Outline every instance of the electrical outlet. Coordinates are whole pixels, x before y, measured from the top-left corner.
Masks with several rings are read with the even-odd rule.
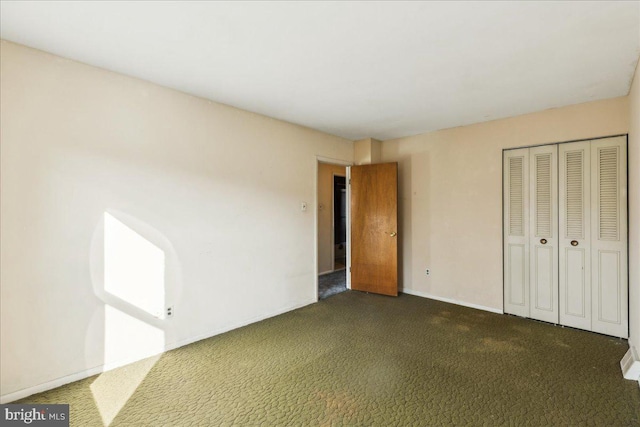
[[[428,276],[430,276],[430,270],[428,267],[425,271],[425,275]]]
[[[166,316],[168,317],[172,317],[173,313],[173,306],[169,306],[168,308],[167,306],[166,312]]]

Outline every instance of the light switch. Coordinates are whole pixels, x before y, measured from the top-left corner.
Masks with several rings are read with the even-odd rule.
[[[307,203],[305,202],[301,202],[301,211],[305,212],[307,209]]]

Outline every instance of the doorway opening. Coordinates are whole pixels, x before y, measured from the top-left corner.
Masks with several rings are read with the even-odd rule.
[[[317,298],[321,300],[348,290],[348,281],[349,235],[348,231],[349,225],[348,217],[349,205],[347,178],[349,163],[337,161],[325,161],[318,158],[317,167],[317,280]]]
[[[346,209],[346,177],[334,174],[333,179],[333,223],[334,239],[333,243],[334,251],[334,260],[333,271],[345,270],[346,266]]]

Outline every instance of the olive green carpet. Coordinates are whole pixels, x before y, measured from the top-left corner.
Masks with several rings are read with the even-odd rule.
[[[193,344],[144,361],[22,400],[33,403],[70,403],[71,425],[96,426],[110,423],[115,426],[215,426],[224,425],[305,426],[534,425],[581,425],[624,426],[640,424],[640,393],[637,382],[622,379],[619,363],[628,347],[626,341],[524,319],[480,311],[407,295],[393,298],[354,292],[345,292],[307,307]]]

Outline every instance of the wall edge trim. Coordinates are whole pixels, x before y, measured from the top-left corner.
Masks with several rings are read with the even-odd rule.
[[[441,297],[431,294],[413,290],[405,288],[405,289],[400,290],[400,292],[411,295],[426,298],[467,307],[481,310],[499,314],[504,314],[503,310],[490,307],[467,302],[451,298]]]

